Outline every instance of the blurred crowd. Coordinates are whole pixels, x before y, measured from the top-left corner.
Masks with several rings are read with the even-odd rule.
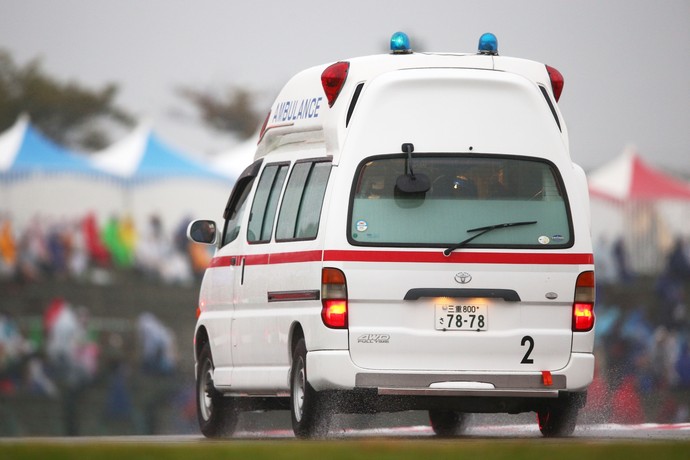
[[[4,401],[16,395],[29,395],[55,401],[60,407],[64,434],[79,434],[82,412],[74,409],[83,403],[83,395],[91,388],[105,388],[96,416],[105,433],[156,433],[159,429],[160,410],[175,401],[177,417],[193,425],[195,416],[193,388],[182,386],[177,369],[177,350],[171,330],[151,313],[145,312],[129,322],[125,333],[122,328],[95,327],[86,307],[74,306],[64,299],[54,299],[45,309],[39,325],[29,330],[0,308],[0,431],[13,433],[13,427],[4,426],[14,418]],[[583,421],[625,423],[657,422],[662,423],[690,422],[690,244],[679,237],[667,255],[664,267],[657,275],[638,275],[630,266],[625,244],[620,240],[607,244],[602,240],[595,249],[597,288],[595,353],[597,357],[595,379],[590,388]],[[189,219],[185,219],[171,232],[165,230],[159,218],[152,215],[143,228],[137,228],[130,218],[112,218],[100,228],[93,214],[71,221],[37,218],[21,231],[14,228],[8,216],[0,216],[0,282],[39,283],[42,279],[55,278],[106,282],[109,272],[116,270],[134,270],[150,279],[168,283],[188,284],[202,274],[210,259],[209,247],[188,242],[185,235]]]
[[[109,318],[110,324],[103,324],[103,318],[92,318],[88,307],[70,304],[69,299],[56,298],[44,307],[41,317],[15,317],[4,307],[0,296],[0,434],[24,434],[20,421],[31,407],[45,407],[45,414],[36,414],[39,418],[53,412],[60,413],[60,421],[42,420],[43,424],[53,423],[52,432],[70,435],[82,434],[87,427],[93,433],[95,423],[103,434],[149,434],[159,432],[161,413],[174,397],[186,407],[177,415],[190,413],[189,379],[181,379],[177,369],[177,350],[172,330],[149,311],[134,318]],[[212,248],[189,242],[185,236],[190,219],[183,219],[172,231],[166,230],[158,216],[151,216],[139,229],[129,217],[113,217],[101,225],[92,213],[78,219],[59,219],[37,216],[27,225],[18,230],[8,215],[0,214],[0,292],[13,285],[34,286],[39,289],[43,280],[86,282],[100,285],[117,283],[117,274],[124,271],[158,283],[194,286],[210,261]],[[99,407],[89,407],[88,395],[96,393]],[[15,409],[28,399],[42,404],[25,404],[21,411]]]
[[[596,335],[597,371],[588,396],[588,408],[591,414],[603,421],[619,423],[639,423],[646,422],[669,423],[690,422],[690,298],[687,290],[690,286],[690,247],[683,238],[677,238],[668,254],[662,271],[653,278],[649,293],[640,289],[641,278],[630,268],[625,244],[619,240],[610,245],[601,244],[595,250],[597,285],[596,322]]]
[[[33,282],[48,276],[82,279],[89,278],[96,282],[103,282],[107,277],[107,270],[113,268],[135,269],[150,277],[169,283],[187,283],[203,273],[210,260],[209,247],[190,243],[186,237],[186,228],[191,219],[184,218],[172,232],[166,232],[159,217],[152,215],[143,227],[138,229],[131,218],[112,216],[102,227],[91,213],[79,219],[56,219],[37,216],[20,231],[14,227],[10,216],[0,214],[0,279],[13,279],[24,282]]]
[[[88,308],[81,306],[74,306],[62,298],[56,298],[46,307],[39,326],[28,333],[12,315],[0,312],[0,435],[29,434],[19,421],[29,405],[20,401],[42,401],[43,413],[41,423],[53,423],[59,427],[56,434],[71,435],[83,434],[86,424],[97,425],[88,427],[89,433],[112,434],[154,434],[159,432],[161,410],[176,399],[183,401],[176,416],[182,419],[190,411],[183,409],[194,402],[177,374],[178,352],[175,337],[171,330],[150,312],[143,312],[128,331],[115,332],[93,327]],[[96,400],[86,400],[90,392],[100,391]],[[50,404],[60,420],[50,420]]]

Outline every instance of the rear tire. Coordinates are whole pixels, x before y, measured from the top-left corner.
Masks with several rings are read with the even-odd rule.
[[[540,431],[544,437],[567,437],[572,435],[576,425],[579,408],[574,403],[570,402],[562,407],[556,407],[546,410],[537,412],[537,419]]]
[[[468,415],[464,413],[453,411],[438,411],[430,410],[429,415],[431,426],[435,434],[440,437],[450,437],[461,436],[466,432],[468,421]]]
[[[302,337],[294,348],[290,380],[290,406],[293,430],[296,437],[304,439],[326,437],[329,431],[332,416],[324,396],[315,391],[309,382],[306,363],[306,356],[307,352],[305,342]]]
[[[202,348],[197,365],[196,388],[197,416],[200,429],[203,435],[208,438],[215,438],[231,436],[234,432],[237,425],[238,415],[233,398],[225,397],[213,386],[213,375],[214,365],[209,343],[206,343]]]

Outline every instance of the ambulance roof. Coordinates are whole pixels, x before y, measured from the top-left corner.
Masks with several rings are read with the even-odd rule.
[[[307,144],[324,144],[327,151],[339,151],[344,141],[349,123],[360,94],[367,83],[384,74],[399,70],[424,69],[467,69],[500,71],[518,75],[541,87],[548,95],[547,99],[566,144],[567,134],[560,121],[560,114],[554,101],[558,100],[563,83],[562,77],[557,70],[538,62],[498,55],[497,39],[491,34],[485,34],[479,39],[479,53],[444,53],[412,52],[407,39],[396,32],[391,39],[391,53],[353,58],[328,64],[324,64],[307,69],[297,74],[287,82],[272,105],[261,132],[256,158],[261,157],[272,151]]]

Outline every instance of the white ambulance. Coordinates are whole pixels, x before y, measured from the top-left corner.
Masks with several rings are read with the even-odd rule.
[[[540,431],[546,436],[571,435],[594,371],[594,272],[587,186],[583,170],[571,161],[566,127],[557,104],[563,84],[561,73],[545,64],[498,55],[495,35],[482,35],[477,54],[411,52],[407,36],[397,32],[391,40],[391,54],[356,58],[307,69],[290,80],[277,97],[264,124],[254,163],[239,177],[228,200],[223,222],[192,221],[187,235],[194,241],[217,246],[201,286],[195,340],[198,417],[203,434],[210,437],[233,434],[240,411],[289,408],[297,437],[325,437],[334,413],[427,410],[432,428],[440,437],[462,434],[469,413],[536,413]]]

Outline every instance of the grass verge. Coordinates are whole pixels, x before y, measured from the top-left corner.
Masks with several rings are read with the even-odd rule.
[[[537,459],[582,460],[688,459],[690,454],[690,440],[660,441],[525,440],[398,440],[345,440],[304,442],[296,440],[266,441],[237,441],[185,443],[146,442],[137,444],[99,440],[71,442],[67,440],[58,442],[6,440],[0,443],[0,458],[6,460],[48,459],[52,460],[91,459],[99,460],[180,459],[224,460],[239,459],[262,460],[352,459],[363,460],[427,460],[438,459],[533,460]]]

